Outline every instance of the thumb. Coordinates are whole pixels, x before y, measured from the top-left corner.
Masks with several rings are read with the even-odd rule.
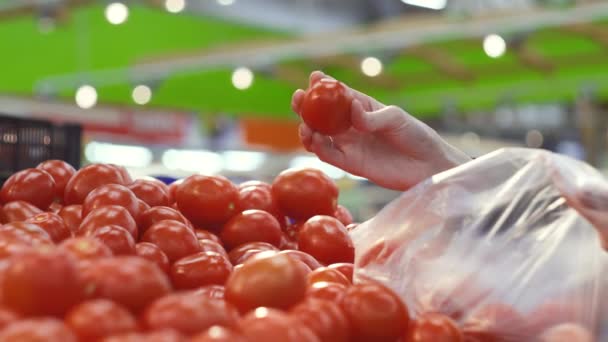
[[[352,104],[351,111],[351,119],[353,127],[358,130],[364,132],[372,133],[395,130],[408,125],[408,121],[413,120],[413,118],[408,116],[403,110],[395,106],[386,106],[378,110],[369,112],[364,110],[362,103],[358,99],[354,99]]]

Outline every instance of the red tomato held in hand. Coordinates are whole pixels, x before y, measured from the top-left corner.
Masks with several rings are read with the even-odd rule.
[[[306,297],[308,298],[328,300],[338,303],[340,303],[345,294],[348,287],[344,285],[339,283],[325,282],[318,282],[313,284],[307,288]]]
[[[338,205],[336,210],[333,216],[339,220],[344,226],[347,226],[353,223],[353,219],[352,215],[349,210],[345,207],[341,205]]]
[[[314,284],[320,282],[329,282],[338,283],[346,286],[350,286],[351,282],[341,273],[337,270],[333,269],[330,269],[326,267],[322,267],[312,271],[308,276],[307,283],[310,288]]]
[[[394,292],[380,284],[370,283],[365,284],[355,284],[348,289],[342,301],[341,305],[351,324],[352,332],[352,336],[358,341],[394,341],[405,333],[409,323],[409,315],[406,307],[401,300]]]
[[[166,189],[162,186],[160,182],[148,180],[139,179],[131,183],[128,187],[135,195],[138,198],[146,203],[151,207],[160,206],[166,206],[170,205],[169,200],[169,196]]]
[[[59,245],[59,249],[65,251],[70,254],[79,261],[102,258],[107,258],[113,256],[112,250],[102,242],[96,239],[89,237],[81,237],[79,238],[70,238],[65,240]]]
[[[50,174],[53,179],[55,183],[55,198],[59,199],[63,202],[65,188],[67,184],[76,171],[72,166],[64,161],[60,160],[48,160],[39,164],[36,168],[44,171]]]
[[[100,240],[111,249],[113,255],[135,255],[135,241],[126,229],[116,225],[108,225],[97,228],[91,232],[90,237]]]
[[[323,263],[328,264],[340,262],[347,262],[352,263],[354,260],[354,245],[344,226],[335,218],[328,216],[315,216],[307,221],[302,227],[298,235],[298,243],[300,250],[310,254]]]
[[[0,341],[5,342],[77,342],[77,338],[61,320],[53,318],[30,318],[12,323],[0,332]]]
[[[28,219],[26,222],[32,223],[37,225],[46,231],[55,243],[58,243],[72,236],[72,234],[68,227],[65,224],[63,220],[59,215],[53,213],[45,212],[37,215]]]
[[[332,301],[316,299],[308,299],[294,307],[290,312],[291,316],[308,327],[324,342],[347,342],[350,338],[350,331],[349,323],[344,313],[338,304]]]
[[[226,282],[226,299],[233,304],[242,312],[246,312],[261,306],[283,309],[287,309],[297,303],[304,297],[306,289],[306,272],[298,265],[298,261],[286,255],[275,254],[271,256],[251,259],[244,263],[241,268],[235,269]]]
[[[238,199],[238,190],[236,186],[223,176],[210,176],[194,175],[187,178],[177,187],[175,195],[176,202],[181,212],[195,225],[200,226],[222,224],[228,220],[235,212]]]
[[[267,212],[260,210],[248,210],[236,215],[225,224],[221,233],[221,238],[228,250],[248,242],[266,242],[278,247],[280,243],[282,234],[281,226],[274,216]]]
[[[163,220],[152,225],[143,236],[141,242],[149,242],[158,246],[167,256],[170,262],[173,262],[184,257],[191,255],[200,251],[201,247],[193,231],[181,222],[170,220]]]
[[[69,205],[61,208],[58,214],[63,220],[66,225],[72,233],[72,236],[76,234],[82,222],[82,205]]]
[[[223,285],[232,271],[232,266],[228,260],[224,255],[214,252],[201,252],[188,256],[178,260],[172,265],[171,272],[171,279],[173,284],[176,289],[192,289],[207,285]]]
[[[141,242],[136,244],[135,248],[136,250],[136,254],[141,257],[153,262],[162,270],[168,274],[170,265],[169,260],[165,253],[156,245],[152,243],[146,242]]]
[[[65,317],[65,322],[70,329],[76,334],[81,341],[93,341],[116,334],[131,332],[137,330],[137,323],[135,317],[124,307],[114,302],[104,299],[97,299],[83,302],[71,309]]]
[[[165,220],[173,220],[181,222],[185,224],[186,226],[191,227],[191,223],[180,213],[176,210],[172,208],[164,206],[155,206],[147,210],[140,215],[139,226],[140,235],[143,235],[148,228],[154,224],[160,221]]]
[[[126,209],[120,206],[110,205],[92,210],[84,219],[79,227],[77,235],[80,236],[86,236],[92,233],[97,228],[109,225],[117,225],[127,230],[134,239],[138,239],[138,232],[136,222]]]
[[[317,215],[332,215],[336,210],[339,191],[335,183],[326,175],[322,171],[315,169],[289,169],[279,174],[274,181],[272,185],[272,193],[279,206],[281,211],[287,216],[297,220],[306,220],[311,217]]]
[[[0,200],[2,204],[14,201],[25,201],[37,207],[42,210],[46,210],[53,201],[55,194],[55,183],[51,175],[44,171],[30,168],[17,172],[8,178],[3,185],[0,191]]]
[[[282,311],[270,308],[260,307],[248,314],[239,321],[239,329],[248,341],[271,341],[294,342],[320,342],[319,338],[305,325]]]
[[[90,192],[85,198],[82,209],[83,211],[83,216],[85,217],[92,211],[99,208],[110,205],[119,206],[125,208],[131,215],[135,219],[139,217],[139,203],[138,199],[127,187],[116,184],[107,184],[99,187]]]
[[[5,223],[17,222],[24,221],[30,218],[43,212],[43,211],[29,203],[24,201],[13,201],[5,204],[2,208],[2,222]]]
[[[245,261],[244,256],[250,251],[259,251],[257,252],[266,251],[280,251],[277,247],[265,242],[253,242],[249,243],[246,243],[235,248],[230,251],[228,255],[230,261],[233,265],[237,265],[242,263]]]
[[[303,120],[311,129],[325,135],[338,135],[348,130],[351,125],[351,112],[352,98],[347,88],[341,82],[331,79],[322,79],[307,90],[304,96],[300,113]]]
[[[193,337],[190,342],[246,342],[243,336],[239,333],[233,330],[220,326],[213,326],[205,331]]]
[[[425,313],[418,316],[416,320],[412,322],[408,330],[404,336],[403,342],[424,342],[428,341],[443,342],[464,342],[464,336],[454,321],[449,317],[439,313]]]
[[[118,184],[122,185],[126,184],[120,171],[116,168],[112,166],[103,164],[92,164],[84,167],[76,172],[66,185],[64,195],[64,202],[66,205],[75,204],[82,204],[89,193],[100,186],[108,184]]]

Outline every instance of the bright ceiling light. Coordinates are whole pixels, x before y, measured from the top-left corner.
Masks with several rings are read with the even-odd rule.
[[[234,4],[235,0],[217,0],[217,3],[220,5],[225,6],[229,6],[233,4]]]
[[[118,25],[123,24],[127,20],[129,15],[129,11],[128,7],[124,4],[119,2],[115,2],[108,5],[105,10],[105,16],[108,21],[109,22],[114,25]]]
[[[361,69],[363,73],[367,76],[372,77],[378,76],[382,71],[383,67],[382,63],[378,58],[372,57],[366,57],[361,63]]]
[[[334,179],[338,179],[342,178],[347,175],[344,171],[320,160],[316,157],[308,156],[296,156],[290,163],[290,168],[314,168],[319,170],[323,172],[330,177]]]
[[[142,168],[148,166],[152,161],[153,157],[152,153],[148,148],[140,146],[132,146],[95,142],[90,142],[85,148],[85,156],[90,162],[97,163],[117,164],[127,167]]]
[[[253,171],[259,168],[263,164],[266,159],[266,155],[262,152],[248,151],[226,151],[222,153],[224,168],[227,170],[238,172],[248,172]]]
[[[75,99],[76,103],[80,108],[85,109],[89,109],[95,106],[97,102],[97,96],[98,98],[97,92],[95,88],[89,85],[82,85],[76,92]]]
[[[447,4],[447,0],[400,0],[404,3],[409,5],[421,7],[436,10],[440,10],[445,8]]]
[[[506,42],[500,35],[492,34],[485,37],[483,43],[483,48],[485,52],[489,57],[494,58],[498,58],[505,54],[507,47]]]
[[[133,101],[137,104],[142,105],[149,103],[152,97],[152,91],[149,86],[143,85],[138,85],[133,89],[132,94]]]
[[[168,12],[173,13],[178,13],[182,12],[185,8],[186,4],[185,0],[165,0],[165,7]]]
[[[240,67],[233,71],[232,78],[232,82],[235,88],[242,90],[248,89],[252,85],[254,78],[254,73],[249,69],[244,67]]]
[[[162,162],[168,169],[175,170],[180,170],[190,172],[197,172],[206,175],[213,175],[219,173],[223,168],[223,160],[221,156],[215,152],[200,150],[174,150],[172,149],[165,152],[162,157]]]

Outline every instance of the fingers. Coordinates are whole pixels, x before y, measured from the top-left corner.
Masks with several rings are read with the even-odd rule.
[[[351,118],[353,127],[358,130],[364,132],[375,133],[391,131],[416,124],[415,119],[407,114],[399,108],[394,106],[388,106],[376,111],[366,111],[359,100],[355,99],[353,102],[351,109]]]
[[[300,115],[301,108],[303,99],[304,97],[305,91],[301,89],[299,89],[294,92],[292,99],[291,105],[292,109],[296,114]]]
[[[312,142],[313,132],[306,124],[302,123],[301,123],[299,127],[299,137],[303,145],[307,151],[311,152],[311,146]]]
[[[312,142],[310,146],[310,151],[316,154],[318,158],[325,162],[333,165],[341,169],[344,162],[344,155],[334,144],[330,137],[315,132],[312,136]]]
[[[311,73],[309,80],[309,87],[311,87],[315,84],[320,80],[324,78],[331,78],[323,73],[322,71],[315,71]]]

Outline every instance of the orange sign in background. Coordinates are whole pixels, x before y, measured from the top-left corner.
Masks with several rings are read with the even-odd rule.
[[[257,118],[242,118],[240,122],[244,142],[251,147],[263,148],[281,151],[283,152],[301,150],[302,146],[298,134],[298,121],[294,120],[261,119]]]

